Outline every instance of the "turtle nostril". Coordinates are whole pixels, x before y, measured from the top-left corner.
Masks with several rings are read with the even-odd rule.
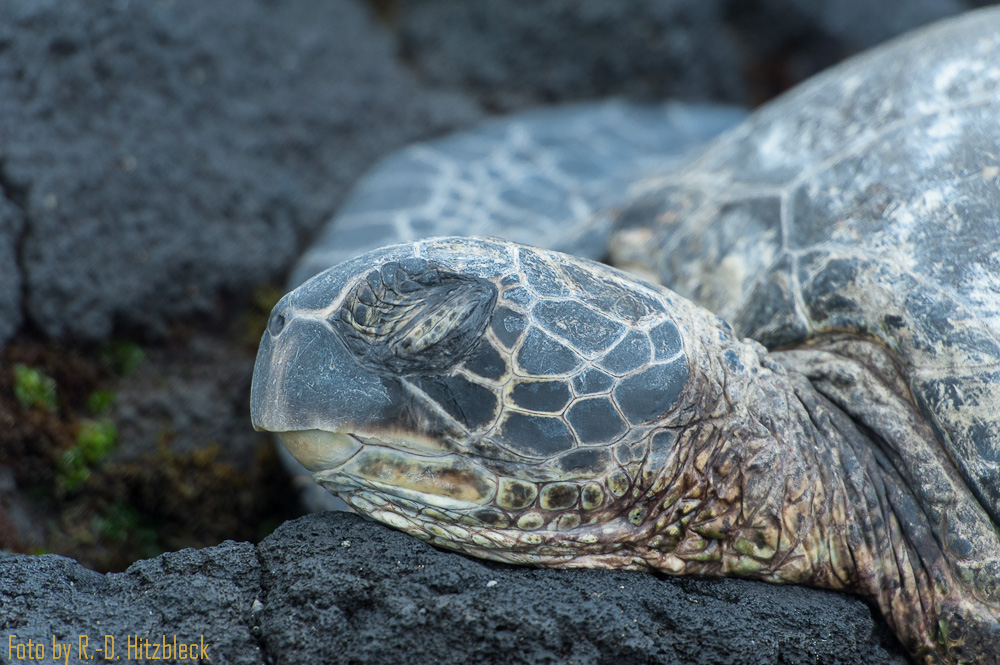
[[[280,313],[276,312],[271,314],[271,316],[268,322],[267,329],[272,336],[277,336],[283,330],[285,323],[285,316]]]

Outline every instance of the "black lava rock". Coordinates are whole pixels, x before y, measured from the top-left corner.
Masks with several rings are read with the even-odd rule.
[[[472,92],[488,107],[507,109],[546,102],[618,94],[646,97],[737,101],[746,98],[739,51],[726,28],[724,1],[716,0],[674,0],[670,2],[643,0],[480,0],[476,2],[452,2],[448,0],[419,0],[399,3],[397,22],[402,52],[430,81]]]
[[[7,201],[0,208],[0,346],[18,327],[21,312],[46,335],[104,340],[115,325],[156,333],[168,319],[209,310],[220,293],[248,288],[279,276],[290,266],[313,231],[325,221],[349,185],[378,156],[420,136],[472,121],[480,114],[462,96],[426,91],[395,61],[391,42],[359,3],[310,1],[71,3],[18,0],[0,4],[0,196]]]
[[[429,81],[474,95],[487,107],[507,110],[533,104],[608,95],[758,103],[847,56],[912,29],[983,3],[958,0],[678,0],[481,0],[463,3],[450,0],[408,0],[394,3],[393,23],[399,34],[400,52]]]
[[[181,550],[134,563],[126,572],[100,575],[62,557],[0,554],[0,627],[16,645],[43,644],[51,658],[53,641],[72,645],[70,662],[79,662],[79,636],[88,638],[91,651],[113,636],[116,657],[128,657],[129,640],[147,650],[155,644],[205,644],[212,663],[524,663],[821,664],[906,663],[885,626],[861,600],[835,593],[737,580],[671,579],[645,573],[603,570],[544,570],[489,563],[433,548],[405,535],[347,513],[321,513],[286,523],[256,547],[231,541],[201,550]]]

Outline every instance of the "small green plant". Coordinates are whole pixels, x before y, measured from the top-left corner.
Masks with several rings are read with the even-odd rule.
[[[105,359],[116,373],[125,377],[135,371],[145,358],[145,354],[138,344],[128,341],[123,341],[119,340],[110,342],[105,346],[103,355]]]
[[[72,492],[78,490],[86,481],[89,478],[90,470],[79,448],[75,446],[63,453],[58,466],[58,481],[66,491]]]
[[[14,368],[14,394],[18,401],[27,408],[33,408],[37,407],[51,412],[55,411],[57,406],[55,381],[39,370],[22,364],[16,364]]]
[[[101,420],[82,420],[76,438],[76,445],[63,453],[58,466],[58,479],[64,490],[72,492],[78,490],[89,478],[92,467],[104,459],[116,446],[118,433],[115,425],[111,420],[103,419]]]
[[[139,515],[135,508],[122,504],[113,504],[105,515],[95,518],[94,528],[102,537],[113,542],[125,542],[129,534],[137,528],[139,521]]]
[[[163,549],[160,545],[156,530],[148,522],[148,517],[144,518],[135,507],[121,503],[117,503],[110,506],[104,514],[93,519],[92,526],[93,532],[103,540],[114,543],[124,543],[131,538],[136,545],[139,555],[144,558],[151,558],[163,553]]]
[[[100,420],[82,420],[80,430],[77,436],[77,446],[85,462],[89,464],[94,464],[100,461],[112,451],[117,442],[117,428],[113,422],[106,419]]]
[[[102,415],[109,412],[115,400],[116,396],[114,392],[102,390],[103,391],[96,391],[89,396],[87,403],[87,408],[90,413],[94,415]]]

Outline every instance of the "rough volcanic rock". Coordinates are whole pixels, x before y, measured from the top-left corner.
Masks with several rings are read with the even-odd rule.
[[[747,4],[731,0],[734,9],[742,5],[741,10],[755,12],[759,18],[771,21],[765,30],[754,30],[755,34],[770,34],[772,39],[805,30],[826,35],[851,51],[867,48],[915,28],[974,7],[977,3],[960,0],[881,0],[875,3],[864,0],[755,0]],[[761,23],[753,23],[755,28],[764,28]]]
[[[0,554],[0,628],[9,639],[0,656],[15,656],[2,662],[27,662],[16,649],[19,644],[29,650],[29,642],[44,649],[39,660],[63,660],[55,644],[70,646],[69,662],[82,663],[106,659],[137,661],[143,658],[156,659],[152,645],[143,653],[147,639],[151,645],[177,642],[207,644],[211,663],[263,664],[263,655],[250,626],[251,609],[259,584],[260,570],[252,544],[229,541],[203,550],[183,550],[136,562],[126,572],[103,575],[85,568],[70,559],[54,555],[35,556]]]
[[[866,0],[626,0],[482,0],[468,4],[442,0],[409,0],[395,3],[392,21],[400,36],[401,52],[428,81],[475,95],[486,106],[507,109],[559,100],[617,94],[661,98],[757,103],[853,53],[909,30],[979,4],[960,0],[893,0],[873,3]]]
[[[745,98],[739,51],[726,29],[721,0],[680,0],[669,2],[642,0],[482,0],[470,3],[458,3],[447,0],[420,0],[400,3],[396,19],[402,52],[429,81],[472,92],[487,106],[508,109],[555,100],[578,99],[613,94],[693,100],[739,101]]]
[[[0,555],[0,630],[16,636],[13,644],[42,643],[51,655],[52,640],[75,645],[69,662],[75,662],[79,635],[89,636],[91,647],[102,645],[106,634],[114,637],[116,655],[127,657],[128,640],[188,643],[205,640],[213,663],[469,663],[639,663],[880,664],[906,662],[884,626],[862,601],[840,594],[736,580],[680,580],[633,572],[600,570],[562,571],[522,568],[489,563],[438,550],[405,535],[347,513],[321,513],[287,522],[257,547],[232,541],[201,550],[183,550],[133,564],[126,572],[101,575],[59,556]]]
[[[18,262],[18,252],[17,243],[23,232],[24,223],[22,210],[9,199],[19,195],[8,190],[3,181],[3,163],[0,161],[0,347],[22,324],[22,282]]]
[[[20,308],[44,334],[103,340],[116,325],[156,332],[168,319],[208,310],[219,295],[273,279],[287,269],[311,234],[328,216],[347,187],[375,157],[419,136],[473,120],[479,113],[462,97],[423,90],[395,61],[390,40],[366,13],[364,6],[349,0],[223,3],[177,2],[65,3],[48,0],[21,0],[0,4],[0,192],[7,201],[0,213],[0,345],[10,336]],[[11,277],[12,247],[18,247],[19,275],[26,283],[26,301],[17,305],[20,289],[16,274]]]

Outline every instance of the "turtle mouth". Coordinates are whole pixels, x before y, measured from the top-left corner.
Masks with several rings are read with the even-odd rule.
[[[491,503],[496,495],[497,482],[491,473],[466,456],[450,452],[440,443],[432,439],[386,432],[368,435],[317,430],[307,430],[276,433],[289,452],[313,473],[315,480],[335,494],[364,488],[376,493],[449,510],[475,509]]]
[[[362,514],[436,545],[508,563],[561,566],[585,565],[588,555],[626,567],[642,567],[630,556],[619,553],[620,540],[632,532],[612,507],[609,515],[604,495],[596,498],[586,493],[595,483],[583,483],[579,499],[567,480],[550,483],[540,490],[531,488],[532,483],[486,469],[474,456],[458,453],[434,440],[392,431],[353,433],[314,430],[276,432],[289,451],[313,472],[314,480]]]

